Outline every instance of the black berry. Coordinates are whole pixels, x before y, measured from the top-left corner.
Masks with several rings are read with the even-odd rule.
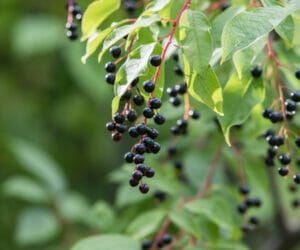
[[[293,176],[294,181],[296,184],[300,184],[300,174],[297,174]]]
[[[152,128],[147,128],[147,135],[152,139],[156,139],[158,137],[159,133],[156,129]]]
[[[115,74],[113,73],[108,73],[105,75],[105,79],[107,83],[113,85],[115,82]]]
[[[111,47],[109,51],[110,51],[111,55],[115,58],[118,58],[121,54],[121,48],[117,46],[112,46],[114,47]]]
[[[105,68],[106,72],[111,73],[115,72],[116,68],[116,66],[113,62],[109,62],[105,64]]]
[[[111,122],[107,122],[109,123],[106,123],[106,128],[108,131],[112,131],[115,130],[115,123]]]
[[[242,203],[240,204],[239,204],[237,208],[238,212],[242,214],[246,212],[248,207],[247,206],[246,204]]]
[[[291,159],[289,155],[287,154],[280,154],[278,157],[279,161],[284,165],[286,165],[290,163],[291,161]]]
[[[183,76],[184,74],[183,70],[182,69],[179,65],[176,65],[174,68],[175,75],[176,74],[179,76]]]
[[[159,109],[162,105],[162,103],[160,99],[156,98],[152,98],[149,103],[150,104],[150,108],[155,109]]]
[[[286,110],[291,112],[296,110],[296,104],[293,100],[287,99],[285,102],[285,104]]]
[[[132,178],[133,178],[138,181],[140,181],[141,180],[143,176],[143,172],[139,171],[140,170],[135,170],[132,174]]]
[[[153,242],[150,240],[143,240],[141,247],[142,250],[149,250],[152,246]]]
[[[140,192],[146,194],[144,193],[148,193],[149,189],[149,186],[147,184],[143,183],[144,184],[140,184],[139,188]]]
[[[146,134],[147,130],[147,128],[145,124],[143,123],[141,123],[137,125],[136,128],[137,131],[139,135],[143,135]]]
[[[143,111],[143,114],[145,118],[152,118],[154,116],[154,112],[151,108],[147,107],[145,107]]]
[[[295,77],[300,80],[300,69],[299,69],[295,71]]]
[[[134,138],[136,138],[140,135],[139,134],[136,128],[134,127],[130,127],[128,131],[129,135]]]
[[[243,185],[239,187],[239,192],[244,195],[247,195],[250,191],[249,187],[245,185]]]
[[[153,81],[152,80],[148,80],[144,82],[143,85],[144,90],[149,93],[153,92],[155,88],[155,85]]]
[[[172,241],[172,236],[169,234],[165,234],[164,236],[163,234],[162,241],[165,245],[166,245],[170,244]]]
[[[154,55],[150,57],[150,63],[151,65],[156,67],[160,65],[162,60],[161,61],[161,56],[159,55]]]
[[[131,109],[132,110],[127,110],[126,115],[127,120],[130,122],[132,122],[136,120],[138,116],[137,112],[135,110]]]
[[[137,154],[133,157],[133,162],[136,164],[142,164],[144,161],[145,160],[143,155]]]
[[[289,171],[287,167],[283,166],[283,167],[278,168],[278,172],[281,176],[285,176],[288,175]]]
[[[130,186],[134,187],[138,185],[139,183],[139,181],[133,178],[130,178],[129,182]]]
[[[78,34],[75,30],[71,31],[73,30],[69,30],[66,32],[66,36],[71,40],[75,40],[78,38]]]
[[[169,99],[169,101],[172,105],[176,107],[180,106],[181,102],[181,100],[177,97],[173,97],[172,95]]]
[[[294,91],[296,92],[292,92],[291,95],[290,94],[292,100],[296,102],[300,102],[300,91]]]
[[[295,140],[295,144],[299,147],[300,147],[300,137],[297,137]]]
[[[115,122],[121,124],[125,121],[125,116],[118,112],[116,113],[115,113],[114,117],[113,117]]]
[[[127,152],[124,156],[124,160],[128,163],[132,163],[133,162],[134,154],[131,152]]]
[[[252,77],[253,76],[255,78],[257,78],[261,77],[263,71],[261,67],[257,66],[255,67],[251,70]]]
[[[198,111],[194,110],[190,110],[189,112],[189,116],[193,119],[195,119],[195,120],[200,118],[200,113]]]
[[[144,97],[141,95],[135,95],[133,98],[133,102],[138,106],[140,106],[144,104]]]
[[[118,132],[114,132],[113,134],[112,132],[112,140],[118,142],[116,141],[120,141],[122,138],[122,134]]]
[[[139,154],[144,154],[146,152],[146,148],[144,144],[143,143],[139,143],[135,145],[134,148],[136,153]]]
[[[159,125],[161,125],[165,123],[165,119],[163,115],[159,114],[156,114],[154,117],[154,122]]]

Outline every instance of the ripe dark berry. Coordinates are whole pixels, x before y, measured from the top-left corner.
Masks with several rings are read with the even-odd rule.
[[[269,157],[267,157],[264,159],[266,166],[273,167],[275,164],[273,157],[267,156]]]
[[[247,195],[250,191],[249,187],[245,185],[243,185],[239,187],[239,192],[244,195]]]
[[[189,110],[189,115],[192,119],[196,119],[195,120],[200,118],[200,113],[198,111],[194,110]]]
[[[69,8],[69,10],[75,17],[76,15],[81,13],[81,9],[80,9],[79,5],[75,4],[76,5],[71,5]]]
[[[283,113],[281,112],[272,112],[269,116],[269,117],[272,122],[272,123],[276,123],[282,121],[283,121]]]
[[[180,170],[184,169],[183,168],[183,162],[180,160],[176,160],[173,164],[175,169]]]
[[[152,139],[149,137],[144,137],[142,141],[145,146],[151,148],[152,147],[154,143],[153,139]]]
[[[133,157],[133,162],[136,164],[142,164],[144,161],[145,160],[143,155],[137,154]]]
[[[156,190],[154,193],[154,197],[157,199],[161,202],[165,200],[167,195],[166,193],[160,190]]]
[[[295,144],[299,147],[300,147],[300,137],[297,137],[295,140]]]
[[[269,147],[267,151],[268,156],[272,158],[274,158],[276,156],[277,152],[276,148],[270,147]]]
[[[125,133],[127,129],[127,126],[123,124],[116,124],[116,130],[120,133]]]
[[[156,142],[155,141],[150,149],[152,153],[156,154],[160,151],[161,147],[159,143]]]
[[[285,102],[285,104],[286,110],[291,112],[296,110],[296,104],[293,100],[287,99]]]
[[[137,138],[139,135],[139,133],[138,133],[136,128],[134,127],[130,127],[128,131],[129,135],[134,138]]]
[[[174,135],[179,135],[180,133],[180,128],[179,130],[178,126],[172,126],[171,129],[171,133]]]
[[[139,183],[139,181],[133,178],[130,178],[129,182],[130,186],[134,187],[138,185]]]
[[[292,207],[294,208],[298,208],[300,205],[300,200],[298,199],[294,199],[292,202]]]
[[[266,138],[271,137],[269,136],[274,136],[276,134],[275,130],[271,129],[269,129],[265,131],[264,136]]]
[[[187,84],[185,81],[184,83],[176,85],[175,88],[176,92],[183,95],[184,94],[187,92]]]
[[[132,163],[133,162],[134,154],[131,152],[127,152],[124,156],[124,160],[128,163]]]
[[[143,240],[141,247],[142,250],[149,250],[152,246],[153,242],[150,240]]]
[[[300,91],[294,91],[296,92],[292,92],[290,95],[292,100],[296,102],[300,102]]]
[[[169,102],[174,106],[176,107],[180,106],[181,102],[181,100],[177,97],[173,97],[173,96],[169,98]]]
[[[179,119],[179,121],[178,119],[176,123],[177,125],[180,129],[186,129],[188,125],[188,124],[187,120],[183,119]]]
[[[183,70],[182,69],[179,65],[176,65],[174,68],[175,75],[176,74],[179,76],[183,76],[184,74]]]
[[[127,110],[126,115],[127,120],[130,122],[132,122],[136,120],[138,116],[137,112],[135,110],[131,109],[132,110]]]
[[[262,114],[263,116],[264,117],[266,118],[269,119],[271,114],[273,111],[271,108],[266,108],[266,110],[265,108]]]
[[[66,36],[71,40],[76,40],[78,37],[78,33],[75,31],[68,30],[66,33]]]
[[[292,183],[292,184],[289,185],[289,191],[292,192],[296,192],[297,190],[297,186],[296,185]]]
[[[289,155],[287,154],[280,154],[278,157],[279,161],[284,165],[286,165],[290,163],[291,161],[291,159]]]
[[[168,153],[171,157],[172,156],[176,155],[177,151],[177,150],[176,146],[172,144],[173,145],[169,145],[168,149]]]
[[[281,176],[285,176],[288,175],[289,171],[287,167],[283,166],[283,167],[278,168],[278,172]]]
[[[148,80],[144,82],[143,85],[144,90],[149,93],[153,92],[155,88],[155,85],[153,81],[152,80]]]
[[[220,6],[221,10],[224,11],[230,7],[230,3],[226,2],[224,4],[223,2]]]
[[[141,180],[143,176],[143,172],[139,171],[140,170],[135,170],[132,174],[132,178],[133,178],[138,181],[140,181]]]
[[[165,245],[166,245],[170,244],[172,241],[172,236],[169,234],[165,234],[164,236],[163,234],[162,241]]]
[[[141,124],[136,125],[136,129],[139,135],[143,135],[146,134],[147,130],[147,128],[145,124],[143,123],[139,123]]]
[[[251,70],[252,77],[253,76],[255,78],[257,78],[261,77],[263,71],[261,67],[257,66],[255,67]]]
[[[237,208],[238,212],[242,214],[246,212],[248,207],[247,206],[246,204],[242,203],[240,204],[239,204]]]
[[[253,198],[252,201],[253,206],[258,207],[260,207],[262,203],[262,201],[258,198]]]
[[[152,118],[154,116],[154,112],[151,108],[147,107],[145,107],[143,111],[143,114],[145,118]]]
[[[71,23],[67,22],[69,23],[66,23],[66,26],[65,26],[67,30],[74,31],[78,30],[77,29],[77,24],[73,22]]]
[[[300,80],[300,69],[299,69],[295,71],[295,77]]]
[[[113,116],[115,122],[121,124],[125,121],[125,116],[118,112],[114,114],[114,118]]]
[[[149,178],[151,178],[155,175],[155,171],[151,168],[147,168],[145,172],[145,176]]]
[[[105,79],[107,83],[113,85],[115,82],[115,74],[113,73],[108,73],[105,75]]]
[[[146,148],[144,144],[143,143],[139,143],[135,145],[134,148],[135,152],[138,154],[144,154],[146,152]]]
[[[149,103],[150,104],[150,108],[155,109],[159,109],[162,105],[162,103],[160,99],[156,98],[152,98]]]
[[[120,141],[122,138],[122,134],[118,132],[114,132],[113,134],[112,132],[112,140],[118,142],[116,141]]]
[[[177,50],[173,55],[174,62],[175,60],[177,62],[179,59],[179,55]]]
[[[270,136],[268,139],[268,141],[269,145],[274,146],[280,146],[284,144],[284,138],[283,136],[279,136],[273,135],[274,136]]]
[[[177,94],[177,90],[176,92],[175,88],[169,88],[171,87],[167,88],[167,90],[166,90],[168,95],[172,97],[175,97]]]
[[[115,123],[113,122],[110,122],[106,123],[106,128],[108,131],[112,131],[115,130]]]
[[[121,48],[117,46],[112,46],[114,47],[111,47],[109,51],[110,51],[111,55],[115,58],[118,58],[121,54]]]
[[[147,184],[143,183],[144,184],[140,184],[139,188],[140,192],[146,194],[144,193],[148,193],[149,189],[149,186]]]
[[[296,184],[300,184],[300,174],[297,174],[293,176],[294,181]]]
[[[128,1],[124,3],[124,4],[126,11],[130,13],[134,12],[136,8],[135,4],[136,3],[132,1]]]
[[[152,139],[156,139],[158,137],[159,133],[156,129],[152,128],[147,128],[147,135]]]
[[[259,220],[255,217],[253,216],[249,218],[249,223],[256,226],[259,224]]]
[[[105,68],[106,72],[111,73],[115,72],[116,68],[116,66],[113,62],[109,62],[105,64]]]
[[[144,104],[144,97],[141,95],[135,95],[133,98],[133,102],[138,106],[140,106]]]
[[[132,94],[131,90],[127,89],[123,95],[121,97],[121,101],[129,100],[130,99]]]
[[[136,167],[136,169],[140,171],[144,174],[145,173],[147,169],[146,165],[142,164],[138,164]]]
[[[156,114],[154,117],[154,122],[159,125],[161,125],[165,123],[165,119],[163,115],[159,114]]]
[[[159,55],[154,55],[150,57],[150,63],[151,65],[156,67],[160,65],[162,61],[161,58],[161,56]]]
[[[132,81],[130,85],[133,87],[134,87],[138,84],[139,80],[138,76],[137,78],[136,78]]]

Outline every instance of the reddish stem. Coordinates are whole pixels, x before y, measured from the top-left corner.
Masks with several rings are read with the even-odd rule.
[[[73,21],[73,15],[71,11],[70,10],[72,6],[73,8],[74,4],[74,0],[68,0],[68,10],[67,23],[72,23]]]
[[[276,76],[276,80],[278,84],[279,97],[281,104],[281,111],[283,115],[284,123],[284,125],[283,134],[285,138],[285,142],[288,154],[290,155],[291,153],[290,145],[289,141],[288,132],[288,124],[286,116],[285,102],[284,97],[284,88],[280,74],[280,69],[279,71],[280,64],[277,55],[272,46],[272,41],[270,37],[268,37],[267,44],[267,50],[268,54],[267,56],[273,60],[275,71]],[[288,165],[289,172],[292,173],[292,170],[290,165]]]

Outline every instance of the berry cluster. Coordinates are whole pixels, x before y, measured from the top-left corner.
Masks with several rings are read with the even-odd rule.
[[[130,85],[120,99],[126,102],[122,112],[117,112],[113,117],[113,121],[106,124],[107,129],[112,133],[112,138],[115,142],[121,140],[123,134],[127,131],[132,138],[139,138],[138,142],[133,145],[130,151],[125,154],[124,158],[127,163],[135,163],[135,168],[129,181],[130,186],[134,187],[138,185],[141,193],[147,193],[149,190],[149,186],[142,182],[142,178],[146,177],[150,178],[154,176],[155,172],[152,168],[148,167],[144,164],[145,159],[144,154],[149,153],[157,154],[160,150],[161,147],[159,143],[154,140],[159,136],[159,132],[154,128],[147,126],[147,120],[152,118],[157,125],[161,125],[165,123],[165,117],[157,111],[162,107],[162,102],[159,98],[153,97],[153,92],[155,89],[155,82],[152,80],[147,80],[143,82],[142,86],[145,92],[149,93],[149,98],[141,113],[144,117],[143,122],[137,122],[139,115],[134,106],[141,106],[145,104],[145,99],[143,95],[141,95],[139,83],[139,78],[136,78]],[[109,62],[104,66],[107,72],[106,79],[107,83],[114,84],[115,78],[116,63]],[[149,62],[152,66],[157,67],[161,64],[161,57],[158,55],[153,55],[149,58]],[[110,49],[111,55],[115,58],[121,57],[121,47],[115,46]],[[135,125],[128,128],[125,122],[131,123],[135,122]],[[131,93],[135,91],[135,96]]]
[[[243,202],[238,205],[237,208],[238,212],[243,215],[245,216],[245,215],[249,208],[256,208],[260,207],[262,202],[261,201],[259,198],[252,198],[248,196],[250,192],[250,191],[249,187],[245,185],[241,185],[239,188],[239,192],[242,196],[243,198]],[[255,227],[259,225],[259,221],[256,217],[252,216],[248,218],[247,223],[243,224],[241,228],[243,232],[247,232],[254,229]]]
[[[168,234],[164,234],[159,240],[156,244],[157,247],[160,248],[164,247],[170,244],[171,244],[171,243],[173,239],[172,240],[172,235]],[[151,249],[152,245],[153,247],[154,242],[150,240],[147,239],[143,241],[141,245],[141,250],[147,250]]]
[[[76,0],[69,0],[67,3],[66,8],[67,6],[68,16],[66,26],[65,26],[67,31],[66,32],[66,36],[71,40],[75,40],[78,38],[78,34],[77,30],[78,26],[74,19],[80,21],[81,21],[82,17],[82,13],[80,7],[77,2]]]
[[[290,185],[289,189],[291,192],[295,192],[296,188],[295,184],[300,184],[300,174],[294,174],[292,168],[291,161],[292,163],[292,146],[300,148],[300,137],[294,133],[293,134],[295,137],[293,145],[290,143],[290,139],[288,136],[291,131],[289,131],[287,126],[296,114],[297,108],[300,102],[300,91],[294,91],[289,94],[289,96],[282,101],[281,108],[279,111],[275,110],[271,107],[264,109],[262,116],[266,119],[270,120],[273,124],[280,123],[284,123],[282,127],[277,134],[275,130],[270,128],[263,134],[269,146],[267,150],[265,158],[265,162],[266,166],[272,167],[276,165],[275,161],[277,157],[280,166],[278,168],[278,174],[281,176],[286,177],[290,174],[292,174],[294,183]],[[292,201],[292,207],[298,207],[300,204],[298,198]],[[300,70],[295,71],[295,77],[300,80]],[[296,165],[300,164],[300,160],[295,160]]]

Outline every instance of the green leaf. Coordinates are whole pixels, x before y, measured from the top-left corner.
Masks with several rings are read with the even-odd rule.
[[[142,213],[129,225],[127,229],[127,233],[131,235],[135,239],[142,239],[148,236],[157,231],[163,222],[164,218],[166,217],[166,213],[162,211],[158,210],[153,210],[155,211],[150,211],[143,213]]]
[[[210,25],[208,20],[203,13],[198,11],[186,10],[183,15],[180,22],[180,44],[185,57],[188,62],[190,67],[199,74],[206,72],[213,50],[212,42],[212,38],[210,32]]]
[[[150,11],[155,12],[157,12],[161,10],[169,4],[171,0],[155,0],[150,3],[149,4],[146,9],[146,12]]]
[[[192,97],[206,105],[214,111],[221,115],[223,114],[223,102],[222,89],[220,85],[219,81],[213,69],[209,66],[204,74],[200,74],[195,70],[193,70],[190,66],[185,54],[183,55],[184,69],[188,86],[188,90]]]
[[[275,28],[276,31],[279,35],[286,43],[289,47],[292,47],[294,38],[294,21],[292,17],[293,16],[288,16],[282,23]]]
[[[59,234],[61,230],[60,226],[55,216],[49,209],[39,208],[28,208],[21,213],[19,217],[17,222],[17,226],[15,236],[16,242],[20,245],[24,246],[45,243],[50,240],[51,240]]]
[[[10,197],[16,198],[27,201],[32,202],[39,202],[43,203],[48,202],[50,201],[51,197],[48,191],[39,183],[27,177],[21,176],[16,176],[10,178],[4,182],[2,187],[4,194]]]
[[[243,81],[238,78],[237,74],[232,74],[225,87],[223,92],[224,100],[223,106],[224,116],[220,117],[219,118],[226,142],[230,145],[230,141],[229,136],[230,128],[234,125],[240,124],[246,120],[255,106],[263,101],[265,94],[265,90],[262,79],[254,79],[248,83],[244,83]]]
[[[121,1],[119,0],[112,0],[108,1],[104,0],[99,0],[90,4],[86,10],[83,16],[82,23],[82,27],[83,39],[89,38],[91,34],[96,31],[96,30],[106,19],[108,17],[115,11],[120,7]]]
[[[121,99],[120,96],[115,96],[112,101],[112,118],[114,114],[118,111],[120,100]],[[126,89],[125,90],[126,92]]]
[[[192,234],[194,237],[199,238],[201,235],[200,228],[195,219],[194,216],[193,216],[186,211],[182,210],[178,211],[174,210],[176,211],[172,211],[170,215],[170,220],[182,230],[186,231],[188,233]]]
[[[88,237],[76,243],[71,249],[74,250],[140,250],[140,243],[128,237],[122,235],[114,234],[107,234],[109,235],[94,236]]]
[[[222,43],[223,53],[222,60],[223,62],[229,59],[236,52],[251,45],[264,36],[265,36],[275,28],[291,13],[295,11],[295,7],[299,5],[296,3],[291,3],[285,8],[274,6],[262,8],[257,8],[250,12],[245,11],[245,12],[239,14],[229,21],[225,26],[222,35]]]
[[[265,45],[267,38],[268,37],[264,36],[259,39],[252,45],[241,50],[235,53],[233,57],[233,62],[238,74],[239,78],[243,80],[243,82],[248,82],[252,78],[251,71],[261,60],[263,56],[266,56],[262,53],[261,53],[265,46]]]
[[[37,177],[45,183],[51,190],[51,191],[56,192],[65,190],[67,185],[65,177],[61,170],[61,167],[45,152],[28,142],[24,141],[20,139],[15,139],[11,141],[11,148],[14,153],[21,164],[21,166],[25,168],[29,173]]]
[[[139,76],[145,71],[149,61],[150,56],[151,56],[156,44],[155,43],[151,43],[149,44],[143,45],[137,48],[130,53],[127,59],[123,65],[120,68],[116,76],[115,93],[116,96],[122,96],[125,92],[133,80],[137,78]]]
[[[89,205],[86,199],[81,194],[77,193],[69,193],[59,197],[57,200],[57,207],[59,211],[63,218],[67,219],[69,221],[78,222],[82,222],[86,221],[86,217],[88,217],[89,207]]]
[[[151,26],[154,22],[160,21],[160,16],[156,14],[148,16],[140,16],[135,23],[129,25],[125,25],[118,28],[114,29],[114,31],[110,33],[107,37],[104,42],[103,47],[98,57],[98,61],[102,61],[101,60],[105,52],[113,45],[118,41],[123,38],[130,33],[142,27],[147,27]]]
[[[118,218],[114,212],[113,208],[107,203],[104,201],[99,201],[93,206],[92,210],[92,214],[93,216],[91,217],[92,221],[90,221],[90,224],[94,225],[101,230],[105,232],[114,231],[116,231],[116,225]]]
[[[36,15],[27,15],[28,17],[22,19],[18,19],[16,25],[12,29],[11,47],[15,55],[21,57],[30,56],[43,53],[50,53],[61,47],[65,44],[65,37],[62,35],[64,31],[60,20],[52,18],[48,16]],[[47,32],[44,31],[47,30]]]
[[[244,11],[246,7],[242,6],[233,6],[219,15],[214,19],[212,23],[212,27],[211,34],[213,38],[214,48],[217,48],[221,47],[221,38],[224,27],[226,23],[238,14]]]

